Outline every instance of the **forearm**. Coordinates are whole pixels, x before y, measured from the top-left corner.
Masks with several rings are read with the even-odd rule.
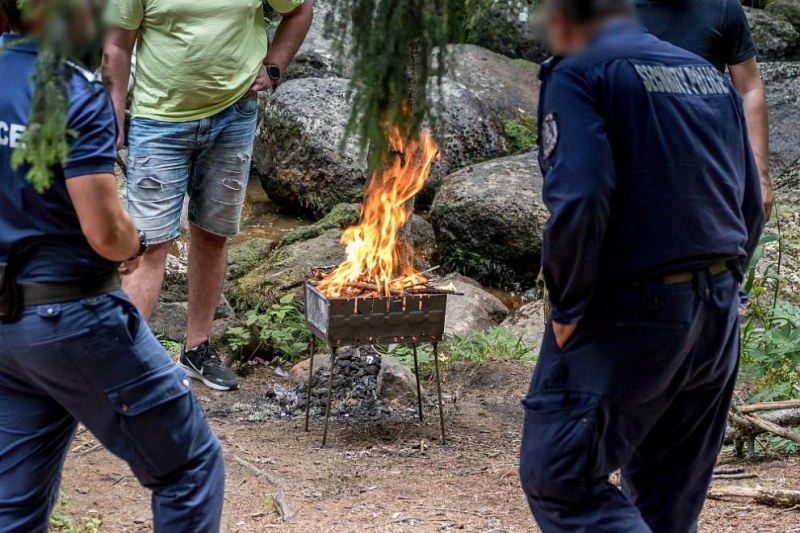
[[[130,78],[132,59],[131,51],[112,44],[105,47],[103,58],[103,70],[104,80],[108,86],[116,115],[119,129],[123,128],[127,100],[128,84]]]
[[[112,215],[112,222],[109,226],[108,230],[101,241],[94,243],[90,242],[95,252],[109,260],[121,262],[129,259],[136,255],[140,247],[139,234],[130,215],[120,208],[119,213]]]
[[[769,159],[769,125],[766,98],[763,83],[759,80],[756,86],[742,95],[745,115],[747,124],[750,144],[755,158],[761,180],[762,186],[770,186]]]
[[[311,25],[313,14],[313,0],[307,0],[292,13],[283,17],[276,31],[268,53],[264,61],[265,64],[276,64],[283,73],[296,55],[304,41]]]

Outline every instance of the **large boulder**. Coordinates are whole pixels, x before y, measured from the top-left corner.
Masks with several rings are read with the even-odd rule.
[[[439,285],[446,286],[452,283],[460,295],[448,295],[447,308],[445,320],[445,334],[450,335],[467,336],[497,326],[505,319],[509,312],[508,308],[495,296],[483,289],[479,283],[463,276],[456,276],[455,278],[443,280]]]
[[[285,80],[308,78],[346,78],[350,76],[351,68],[337,56],[333,42],[326,37],[325,22],[331,11],[331,6],[326,2],[315,1],[314,6],[314,15],[310,29],[305,39],[293,61],[288,67],[285,73]]]
[[[515,310],[505,319],[501,325],[509,329],[523,340],[533,353],[538,353],[541,347],[542,340],[545,332],[547,318],[545,310],[545,304],[543,300],[535,300],[524,305]]]
[[[340,244],[341,230],[329,230],[315,238],[278,248],[259,266],[228,286],[226,292],[229,301],[238,312],[242,313],[251,309],[265,309],[290,290],[300,291],[302,282],[310,277],[310,269],[315,266],[338,264],[344,257],[344,247]]]
[[[273,202],[288,211],[320,218],[337,204],[358,201],[362,196],[368,173],[366,160],[353,138],[341,149],[351,107],[347,98],[348,80],[333,78],[307,78],[287,82],[281,85],[270,98],[264,99],[264,111],[257,130],[254,152],[255,167],[263,187]]]
[[[800,136],[800,63],[777,62],[775,63],[761,63],[760,69],[766,88],[770,122],[770,158],[772,175],[776,177],[776,185],[780,187],[787,181],[781,177],[800,157],[800,144],[798,140]]]
[[[435,161],[431,175],[424,190],[417,198],[418,206],[424,208],[429,206],[444,176],[474,163],[497,157],[506,153],[506,147],[503,135],[502,123],[474,93],[462,83],[444,77],[431,80],[431,96],[433,112],[436,117],[436,139],[439,143],[442,157]]]
[[[446,178],[433,203],[431,214],[442,264],[448,268],[470,276],[482,282],[497,284],[505,287],[532,286],[538,273],[543,230],[548,214],[541,200],[542,179],[534,153],[526,153],[485,162],[459,171]]]
[[[539,68],[537,64],[521,60],[513,60],[476,45],[461,44],[447,46],[447,61],[446,76],[466,86],[469,91],[488,108],[491,113],[502,120],[517,119],[520,113],[536,116],[538,107],[539,87]]]
[[[759,9],[745,8],[747,20],[760,57],[765,60],[779,60],[792,58],[796,51],[800,39],[800,35],[790,22],[781,16]]]
[[[534,7],[538,0],[495,0],[486,9],[481,9],[475,17],[468,29],[467,36],[468,41],[506,56],[540,62],[548,57],[549,53],[544,45],[544,35],[543,26],[534,15]]]
[[[231,244],[228,249],[228,266],[226,278],[229,282],[240,278],[261,265],[269,256],[276,246],[276,242],[272,239],[260,237],[244,240]]]
[[[314,238],[331,229],[344,229],[358,222],[360,215],[360,205],[350,203],[346,204],[338,204],[327,214],[320,220],[315,223],[308,226],[304,226],[291,231],[281,240],[281,246],[289,245],[298,242]]]
[[[790,22],[797,31],[800,31],[800,0],[770,0],[767,4],[765,8],[768,12],[779,17],[781,17]]]
[[[376,389],[377,397],[393,407],[398,407],[415,402],[417,397],[416,390],[416,379],[413,373],[408,367],[404,366],[389,356],[382,356],[380,370],[377,378]]]
[[[536,143],[536,119],[539,95],[539,66],[535,63],[520,59],[513,60],[475,45],[449,45],[446,76],[466,86],[473,96],[484,104],[492,117],[500,120],[508,153],[515,153],[530,150]]]

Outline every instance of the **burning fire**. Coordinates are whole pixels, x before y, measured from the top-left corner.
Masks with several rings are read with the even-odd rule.
[[[438,147],[429,132],[423,131],[419,141],[404,140],[399,130],[395,127],[390,138],[391,150],[397,153],[383,170],[374,174],[368,186],[359,224],[344,231],[341,241],[346,247],[346,259],[330,274],[320,281],[317,289],[330,298],[341,298],[359,295],[372,290],[382,297],[425,283],[428,279],[413,266],[413,249],[400,234],[402,229],[412,214],[407,202],[422,190],[431,170],[432,164],[438,153]]]

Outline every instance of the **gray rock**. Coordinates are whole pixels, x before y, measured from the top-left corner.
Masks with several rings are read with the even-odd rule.
[[[275,248],[277,243],[271,239],[259,237],[238,242],[231,244],[228,249],[228,258],[227,281],[233,281],[240,278],[260,266],[270,255]]]
[[[800,35],[790,22],[781,16],[763,10],[744,7],[754,41],[759,52],[759,57],[766,60],[779,60],[792,58],[796,51]]]
[[[500,119],[463,84],[446,78],[431,80],[431,90],[432,110],[436,117],[436,139],[439,143],[442,157],[434,163],[431,176],[426,184],[425,189],[417,198],[418,206],[423,208],[429,205],[444,176],[476,162],[494,158],[507,153]]]
[[[255,167],[261,179],[262,186],[273,202],[286,210],[320,218],[337,204],[358,201],[362,196],[368,173],[366,161],[352,138],[340,152],[350,111],[347,95],[348,81],[336,78],[307,78],[287,82],[281,85],[271,97],[262,99],[264,111],[257,130],[254,152]]]
[[[286,287],[297,284],[309,278],[311,267],[337,264],[343,259],[344,249],[339,241],[342,233],[340,230],[329,230],[318,237],[279,248],[273,252],[271,256],[255,269],[229,285],[226,290],[226,296],[236,310],[242,313],[252,309],[265,309],[288,291]],[[299,286],[293,290],[299,294],[303,290]]]
[[[160,298],[164,302],[168,303],[183,302],[188,301],[188,270],[186,262],[177,256],[171,254],[167,255],[165,275]]]
[[[797,31],[800,31],[800,0],[770,0],[765,7],[766,11],[776,16],[781,17],[790,22]]]
[[[314,15],[312,24],[306,37],[294,60],[288,67],[285,73],[285,80],[308,78],[346,78],[350,76],[352,67],[340,60],[335,52],[333,42],[325,36],[325,21],[331,10],[331,6],[326,2],[315,1],[314,6]]]
[[[439,285],[448,285],[451,281],[461,295],[452,295],[448,296],[445,324],[445,334],[450,335],[467,336],[475,332],[483,331],[500,324],[508,314],[509,310],[498,298],[484,290],[478,282],[460,275],[454,278],[443,281]]]
[[[183,342],[185,336],[188,313],[188,305],[184,302],[179,302],[169,303],[161,302],[157,306],[150,320],[149,325],[154,334],[174,342]]]
[[[537,64],[520,60],[513,60],[478,46],[467,44],[447,46],[448,59],[446,76],[466,86],[470,93],[483,103],[494,116],[502,120],[517,120],[521,114],[535,117],[538,109],[539,89],[539,68]]]
[[[411,220],[411,244],[414,249],[417,262],[420,266],[427,268],[436,248],[435,235],[432,225],[426,220],[420,216],[415,214]]]
[[[307,383],[309,378],[309,368],[311,364],[310,358],[307,358],[292,366],[289,372],[289,379],[292,384]],[[326,369],[330,367],[330,355],[317,353],[314,358],[314,372],[315,374],[322,369]]]
[[[770,158],[772,175],[776,177],[776,186],[781,187],[793,180],[781,177],[800,157],[800,144],[798,140],[800,136],[800,63],[777,62],[775,63],[761,63],[760,70],[766,89],[770,121]]]
[[[489,161],[459,171],[446,178],[433,203],[431,215],[442,265],[486,283],[510,287],[517,285],[524,287],[532,286],[538,273],[543,230],[548,214],[541,200],[542,179],[534,153],[528,153]]]
[[[537,353],[540,349],[546,326],[546,318],[544,300],[537,300],[528,303],[515,310],[503,322],[501,326],[506,327],[521,338],[531,349],[532,353]]]
[[[409,368],[402,365],[390,357],[382,357],[380,369],[377,379],[377,397],[392,406],[399,404],[409,404],[416,401],[416,378]]]
[[[544,45],[544,36],[543,25],[535,16],[534,7],[538,2],[534,0],[495,0],[484,9],[480,10],[472,23],[467,37],[469,42],[476,44],[506,56],[540,62],[548,57],[549,53]]]

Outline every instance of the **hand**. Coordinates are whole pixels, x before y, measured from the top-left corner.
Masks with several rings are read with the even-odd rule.
[[[766,220],[769,221],[771,217],[774,199],[774,197],[771,184],[769,179],[763,179],[762,177],[761,184],[762,198]]]
[[[121,262],[118,269],[119,274],[122,276],[130,275],[132,273],[140,266],[142,260],[141,256],[133,259]]]
[[[275,85],[275,82],[268,76],[266,67],[262,65],[253,83],[249,89],[247,94],[250,96],[269,89]]]
[[[577,324],[566,325],[553,322],[552,325],[557,345],[562,351],[574,334],[577,328]]]

